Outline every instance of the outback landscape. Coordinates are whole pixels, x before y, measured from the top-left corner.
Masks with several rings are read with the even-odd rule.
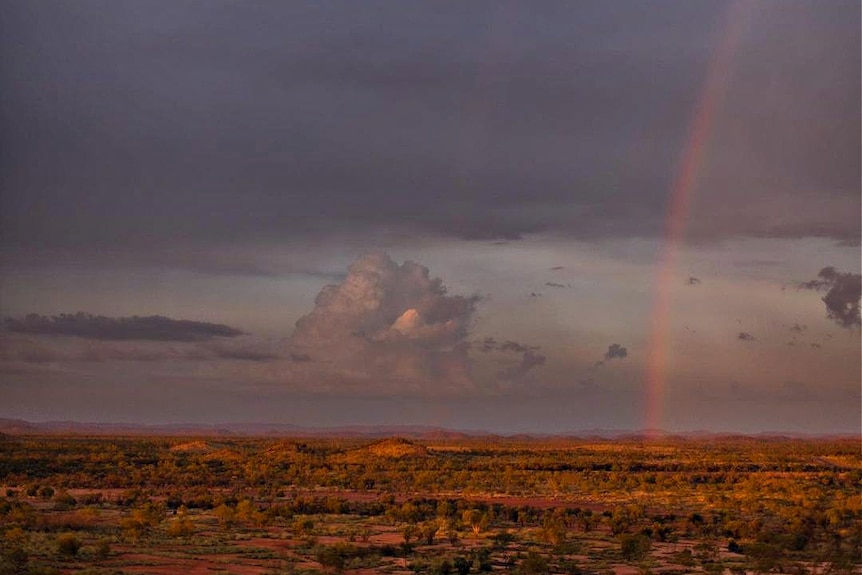
[[[578,574],[786,573],[795,574],[859,573],[862,513],[860,452],[858,438],[804,439],[773,437],[715,436],[697,438],[625,436],[613,438],[469,436],[442,432],[414,437],[310,437],[5,435],[0,443],[0,539],[0,574],[274,574],[312,575],[317,573],[467,575],[471,573]]]
[[[270,0],[1,0],[0,22],[0,575],[862,575],[862,180],[862,4],[857,0],[290,2]]]

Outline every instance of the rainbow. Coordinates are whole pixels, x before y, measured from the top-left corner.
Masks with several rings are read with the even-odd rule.
[[[735,0],[728,7],[720,43],[711,58],[707,75],[699,96],[689,128],[685,147],[669,193],[669,203],[664,229],[664,241],[654,282],[653,297],[649,327],[649,340],[644,379],[645,396],[644,407],[644,428],[651,431],[659,431],[663,422],[664,399],[671,346],[671,331],[672,293],[676,282],[676,260],[684,235],[690,207],[692,193],[696,186],[698,174],[702,166],[706,144],[710,136],[716,107],[724,95],[732,57],[738,44],[744,18],[743,10],[745,3],[741,0]]]

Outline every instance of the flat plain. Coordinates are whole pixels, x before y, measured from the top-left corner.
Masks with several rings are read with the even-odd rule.
[[[860,573],[862,457],[858,438],[809,439],[731,436],[598,439],[473,437],[367,438],[23,436],[0,437],[0,574],[277,574],[310,575],[318,573],[464,575],[507,571],[522,575],[742,573]]]

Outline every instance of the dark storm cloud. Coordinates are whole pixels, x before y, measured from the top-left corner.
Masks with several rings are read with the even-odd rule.
[[[127,248],[133,259],[170,246],[188,245],[191,254],[239,243],[302,240],[338,231],[362,234],[383,228],[466,238],[519,238],[525,233],[551,231],[585,239],[660,235],[668,192],[687,139],[690,120],[716,46],[722,41],[729,3],[660,2],[618,5],[603,2],[515,4],[457,2],[431,5],[331,3],[127,2],[48,3],[13,0],[0,5],[0,103],[2,163],[0,167],[0,245],[35,256],[50,248],[82,249]],[[743,11],[748,24],[730,63],[721,135],[710,149],[711,163],[725,170],[699,189],[698,202],[710,210],[693,213],[693,235],[828,236],[851,242],[859,237],[859,5],[854,2],[760,2]],[[756,155],[735,144],[738,139],[755,142]]]
[[[602,360],[599,361],[594,365],[599,366],[604,365],[605,363],[615,359],[625,359],[628,355],[628,349],[619,344],[615,343],[609,345],[608,349],[604,355]]]
[[[176,320],[161,316],[138,317],[138,316],[116,318],[80,313],[63,314],[56,316],[43,316],[36,314],[30,314],[22,318],[6,318],[3,322],[3,328],[14,333],[28,334],[73,336],[101,340],[143,340],[166,341],[201,341],[221,337],[231,338],[243,335],[242,331],[226,325],[188,320]]]
[[[821,269],[816,279],[801,284],[800,288],[828,292],[822,299],[826,307],[828,317],[844,328],[860,327],[860,297],[862,297],[862,275],[846,272],[840,272],[830,266]]]
[[[607,351],[604,356],[604,360],[607,361],[614,359],[624,359],[628,354],[628,350],[624,347],[619,344],[614,343],[609,346]]]

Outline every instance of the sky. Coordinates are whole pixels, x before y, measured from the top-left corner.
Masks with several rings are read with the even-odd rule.
[[[613,429],[687,431],[859,433],[862,405],[860,354],[860,108],[862,7],[855,1],[470,2],[275,2],[87,0],[73,3],[9,0],[0,11],[0,418],[149,423],[269,422],[313,426],[408,424],[511,433]]]

